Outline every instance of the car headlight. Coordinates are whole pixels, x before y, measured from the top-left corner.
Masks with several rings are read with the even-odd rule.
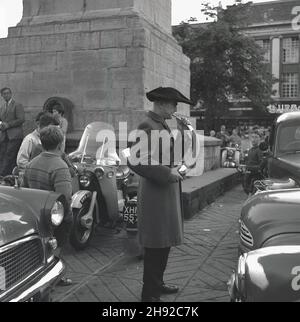
[[[91,181],[90,177],[86,175],[82,175],[79,180],[81,185],[86,188],[90,185]]]
[[[51,219],[51,221],[54,226],[58,226],[62,223],[64,216],[64,208],[63,204],[59,201],[56,201],[53,206],[50,213]]]

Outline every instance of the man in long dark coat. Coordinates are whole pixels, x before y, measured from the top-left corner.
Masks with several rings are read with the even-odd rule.
[[[137,146],[143,146],[143,142],[137,142],[131,149],[131,155],[129,158],[129,165],[133,171],[140,175],[140,180],[138,196],[138,219],[139,241],[145,250],[144,257],[144,268],[142,298],[142,302],[160,302],[160,294],[168,294],[175,293],[179,290],[177,286],[167,285],[164,283],[163,276],[167,265],[170,248],[182,244],[183,240],[183,221],[181,191],[181,183],[182,177],[173,161],[174,145],[170,144],[170,148],[159,144],[151,148],[151,135],[157,135],[157,132],[166,131],[170,133],[171,131],[165,119],[171,119],[173,114],[177,109],[176,107],[178,102],[189,104],[193,103],[178,91],[172,88],[163,88],[161,87],[147,93],[147,98],[154,103],[153,111],[148,112],[146,119],[139,125],[138,130],[142,131],[146,134],[144,142],[148,148],[146,155],[147,163],[135,164],[132,158],[138,154],[134,149]],[[168,164],[163,162],[163,154],[170,150],[170,160]],[[158,160],[154,160],[156,164],[151,163],[153,156],[158,156]],[[140,161],[143,157],[140,153]]]

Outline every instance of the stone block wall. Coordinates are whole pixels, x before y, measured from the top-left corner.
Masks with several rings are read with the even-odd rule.
[[[204,172],[206,172],[220,168],[220,161],[221,141],[217,139],[210,137],[206,137],[205,135],[204,148],[204,157],[205,155],[204,164]]]
[[[171,20],[172,20],[171,13],[171,1],[169,0],[135,0],[135,7],[138,12],[143,14],[152,23],[157,26],[161,27],[166,32],[170,34],[172,33]]]
[[[10,28],[8,38],[0,39],[0,85],[12,87],[15,99],[25,106],[27,122],[25,126],[26,133],[32,129],[34,115],[40,111],[45,101],[50,97],[55,96],[68,98],[74,105],[74,116],[73,131],[80,133],[88,123],[97,120],[112,123],[118,131],[118,121],[128,121],[129,130],[135,128],[144,116],[145,110],[150,109],[152,104],[144,97],[147,91],[159,86],[174,86],[189,97],[190,82],[189,59],[182,54],[182,50],[170,33],[166,31],[168,23],[162,28],[151,20],[158,15],[157,10],[169,6],[170,1],[160,0],[155,2],[126,0],[127,5],[132,4],[138,6],[134,10],[104,15],[80,19],[45,22],[31,18],[35,10],[34,2],[45,3],[36,17],[44,17],[41,13],[56,13],[58,7],[65,5],[71,10],[67,5],[68,1],[50,5],[48,1],[26,1],[23,19],[17,27]],[[109,3],[116,6],[124,1],[98,1],[104,6]],[[87,6],[92,6],[93,1],[87,1]],[[180,110],[187,112],[182,106]],[[75,6],[74,11],[80,8]]]
[[[81,20],[95,17],[115,15],[121,13],[125,14],[133,11],[143,16],[153,24],[161,28],[166,32],[171,34],[171,0],[87,0],[26,0],[24,3],[23,18],[21,22],[22,25],[47,23],[56,21]]]

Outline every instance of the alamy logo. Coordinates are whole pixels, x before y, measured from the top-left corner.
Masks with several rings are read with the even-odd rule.
[[[6,289],[6,276],[4,267],[1,267],[0,265],[0,291],[5,291]]]
[[[292,9],[292,15],[296,15],[296,17],[292,19],[292,26],[293,30],[298,31],[300,31],[300,6],[297,6]]]
[[[173,164],[175,166],[180,166],[183,162],[189,169],[189,176],[201,176],[204,170],[204,135],[197,133],[193,136],[190,131],[180,131],[174,128],[170,133],[166,130],[153,130],[149,132],[139,130],[131,131],[127,136],[127,123],[122,121],[119,125],[119,133],[125,133],[125,137],[119,140],[119,151],[128,151],[127,142],[136,143],[131,146],[129,154],[125,159],[120,155],[116,155],[116,144],[117,140],[115,131],[107,129],[101,130],[96,134],[95,139],[99,146],[96,155],[96,159],[100,160],[105,156],[115,157],[123,164],[127,164],[128,160],[132,166],[143,165],[149,165],[153,166]]]
[[[291,285],[293,290],[295,291],[299,291],[300,289],[300,266],[295,266],[297,267],[293,267],[291,274],[295,276],[292,281],[292,285]]]

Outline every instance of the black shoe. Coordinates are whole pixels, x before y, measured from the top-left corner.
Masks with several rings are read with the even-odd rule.
[[[153,297],[149,296],[151,297],[142,297],[141,302],[164,302],[159,298],[161,297]]]
[[[164,284],[162,285],[160,290],[162,294],[174,294],[178,292],[179,291],[179,287],[178,287],[174,285],[170,285]]]

